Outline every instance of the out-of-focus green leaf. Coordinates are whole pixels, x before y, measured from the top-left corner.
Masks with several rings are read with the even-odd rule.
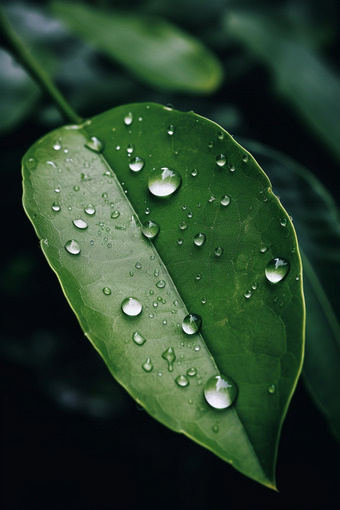
[[[218,125],[193,113],[184,113],[157,105],[144,103],[121,106],[96,117],[81,126],[69,126],[50,133],[31,147],[23,159],[24,207],[40,239],[43,252],[59,279],[64,292],[86,335],[101,355],[113,375],[152,416],[173,430],[183,433],[230,463],[241,472],[267,486],[274,488],[276,453],[281,426],[301,369],[304,339],[304,307],[301,278],[301,263],[294,229],[279,201],[272,192],[268,178],[250,155]],[[220,373],[232,377],[240,392],[233,406],[223,409],[212,408],[204,398],[204,389],[208,380]],[[290,269],[284,278],[273,284],[264,272],[274,258]],[[189,335],[182,330],[182,321],[189,312],[203,317],[200,333]],[[122,310],[123,300],[135,297],[144,308],[138,316],[125,315]],[[142,235],[142,225],[147,221],[158,222],[161,230],[152,242]],[[104,144],[103,153],[86,148],[88,142],[99,145]],[[169,347],[173,363],[166,359]]]
[[[222,82],[222,68],[215,55],[199,41],[163,19],[138,13],[134,14],[95,9],[85,5],[60,2],[52,2],[53,10],[67,25],[74,33],[91,42],[98,48],[136,74],[139,78],[155,87],[167,90],[175,90],[196,93],[209,93],[215,91]]]
[[[323,58],[309,47],[292,31],[288,30],[282,22],[276,17],[254,11],[242,10],[230,10],[225,18],[227,32],[247,47],[247,49],[272,71],[278,92],[287,99],[333,154],[340,160],[340,146],[339,142],[340,122],[340,76],[327,65]]]
[[[304,271],[304,289],[306,304],[306,347],[304,367],[304,379],[318,405],[329,419],[334,433],[340,439],[340,327],[338,318],[340,314],[339,305],[340,259],[340,235],[339,212],[332,198],[317,178],[306,169],[287,157],[258,143],[244,140],[242,142],[252,153],[267,173],[272,183],[274,192],[280,195],[283,205],[293,217],[301,248]]]
[[[16,127],[18,123],[25,119],[34,108],[40,95],[39,88],[27,73],[21,68],[19,64],[15,64],[11,56],[5,51],[0,48],[0,134],[7,132]]]

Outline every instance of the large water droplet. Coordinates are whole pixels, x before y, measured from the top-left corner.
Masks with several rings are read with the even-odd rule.
[[[175,380],[178,386],[183,387],[185,387],[189,385],[189,381],[186,376],[182,375],[179,375]]]
[[[179,226],[181,230],[186,230],[188,228],[188,224],[187,223],[183,221],[183,222],[180,223]]]
[[[99,140],[99,139],[95,137],[91,137],[91,139],[84,145],[88,148],[96,152],[102,152],[102,151],[104,148],[104,143]]]
[[[216,157],[216,161],[217,165],[222,166],[224,166],[226,164],[227,160],[227,158],[225,154],[221,154]]]
[[[149,176],[148,187],[151,193],[156,196],[161,197],[166,197],[170,195],[176,191],[180,187],[182,180],[181,176],[177,170],[170,169],[166,167],[163,167],[159,169],[153,169]]]
[[[144,344],[146,341],[146,340],[140,333],[136,332],[134,332],[132,338],[135,343],[140,346]]]
[[[171,373],[173,370],[173,364],[176,359],[175,353],[173,348],[171,347],[169,347],[166,351],[162,353],[162,357],[168,362],[168,369]]]
[[[103,289],[103,293],[108,296],[109,295],[111,295],[111,289],[108,287],[104,287]]]
[[[211,407],[218,409],[224,409],[228,407],[236,400],[238,393],[238,388],[235,382],[229,377],[222,375],[217,375],[210,378],[206,383],[204,389],[204,394],[205,398]]]
[[[88,204],[84,209],[84,210],[87,214],[91,215],[95,214],[96,210],[94,206],[92,204]]]
[[[182,328],[185,333],[191,335],[195,333],[200,329],[202,322],[202,317],[197,314],[188,314],[183,320],[182,324]]]
[[[124,121],[125,125],[130,126],[133,121],[133,114],[130,112],[124,117]]]
[[[156,237],[160,230],[160,227],[158,223],[151,221],[147,221],[143,224],[142,231],[143,235],[148,238],[150,239],[154,239]]]
[[[205,243],[206,239],[206,235],[203,233],[199,233],[194,236],[194,244],[197,246],[201,246]]]
[[[221,205],[226,206],[230,204],[231,200],[229,196],[226,195],[221,198]]]
[[[61,207],[59,202],[54,202],[52,205],[52,209],[57,212],[61,210]]]
[[[145,163],[143,159],[139,157],[134,157],[129,163],[129,167],[132,171],[137,172],[139,172],[143,168]]]
[[[143,365],[142,363],[142,368],[147,372],[148,372],[152,371],[153,367],[153,365],[151,361],[151,358],[147,358],[146,362]]]
[[[277,257],[271,260],[267,265],[265,270],[265,274],[268,280],[273,283],[277,283],[283,279],[288,273],[290,268],[290,265],[288,261],[282,258]]]
[[[142,305],[139,300],[133,297],[129,297],[125,299],[124,299],[121,305],[122,310],[126,315],[131,316],[136,316],[140,314],[142,310]]]
[[[192,377],[196,375],[197,373],[197,372],[196,368],[192,367],[193,368],[189,368],[186,373],[187,373],[188,376]]]
[[[65,245],[65,249],[71,254],[75,255],[79,254],[81,250],[78,242],[74,240],[68,240]]]
[[[84,220],[80,219],[75,219],[77,220],[73,220],[73,223],[77,228],[82,229],[86,229],[88,226],[86,222]]]
[[[268,387],[268,391],[270,394],[274,394],[276,390],[276,388],[275,384],[273,384]]]
[[[167,129],[167,133],[171,136],[174,134],[175,130],[175,129],[173,125],[169,125]]]

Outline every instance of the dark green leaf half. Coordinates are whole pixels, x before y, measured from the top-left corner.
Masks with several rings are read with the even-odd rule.
[[[340,435],[340,336],[338,287],[340,280],[340,235],[339,212],[332,198],[315,176],[291,159],[258,143],[244,140],[244,144],[252,153],[270,177],[274,191],[280,195],[282,202],[294,219],[294,223],[299,239],[304,269],[304,289],[306,304],[306,349],[303,373],[305,381],[314,399],[330,421],[331,427],[339,440]]]
[[[53,10],[67,25],[74,32],[81,37],[91,42],[99,49],[131,71],[144,81],[153,86],[167,90],[188,91],[192,93],[209,93],[215,91],[221,83],[223,75],[222,68],[215,55],[200,42],[168,22],[160,18],[139,13],[135,14],[101,10],[84,5],[61,2],[52,2]]]
[[[193,113],[183,113],[155,104],[132,104],[119,107],[93,118],[81,127],[71,126],[54,131],[32,146],[23,159],[24,207],[38,234],[43,252],[59,279],[65,294],[85,333],[101,355],[113,375],[152,416],[174,430],[183,433],[230,463],[241,472],[269,487],[275,488],[275,462],[280,429],[301,369],[304,343],[304,304],[302,292],[301,265],[295,232],[289,218],[271,189],[269,180],[250,154],[216,124]],[[220,373],[230,377],[237,383],[239,394],[233,406],[223,410],[214,409],[205,400],[203,390],[208,379]],[[181,184],[171,196],[160,198],[150,193],[147,182],[154,169],[168,168],[181,174]],[[290,262],[290,270],[283,280],[273,285],[265,276],[265,267],[276,256]],[[188,312],[199,314],[202,318],[201,333],[189,336],[182,331],[181,323]],[[143,312],[135,317],[125,316],[120,307],[127,297],[135,297],[143,306]],[[151,241],[143,236],[141,224],[149,220],[160,224],[160,233]],[[105,146],[102,154],[88,149],[85,144],[95,137]],[[176,357],[171,372],[163,354],[171,346]],[[128,167],[136,156],[144,161],[144,167],[136,173]],[[207,240],[198,247],[193,240],[197,234],[204,234]],[[148,372],[141,367],[149,357],[154,368]],[[190,383],[184,387],[174,381],[184,375]],[[140,346],[133,339],[134,332],[147,340]],[[78,229],[73,220],[85,221],[88,228]],[[196,375],[187,375],[189,368],[195,368]],[[77,253],[72,255],[65,249],[66,245]]]

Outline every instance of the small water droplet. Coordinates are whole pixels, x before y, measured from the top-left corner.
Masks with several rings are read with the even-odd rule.
[[[156,237],[160,230],[160,227],[158,223],[151,221],[147,221],[143,224],[142,231],[143,235],[148,238],[150,239],[154,239]]]
[[[103,194],[102,192],[102,197],[105,199],[109,198],[108,197],[108,195],[105,191]]]
[[[224,166],[226,164],[227,160],[227,158],[225,154],[221,154],[216,157],[216,161],[217,165],[222,166]]]
[[[128,144],[127,148],[127,152],[128,154],[132,154],[134,150],[134,145],[132,144]]]
[[[134,157],[129,163],[129,167],[132,171],[137,172],[138,172],[143,169],[145,163],[143,159],[139,157]]]
[[[299,276],[298,274],[295,278],[296,281],[298,281],[300,277]]]
[[[116,210],[112,212],[111,217],[111,218],[115,219],[119,217],[120,216],[120,212],[117,210]]]
[[[230,204],[231,200],[229,196],[226,195],[222,197],[220,203],[222,204],[220,205],[226,206]]]
[[[81,250],[78,242],[74,240],[68,240],[65,245],[65,249],[71,254],[75,255],[79,254]]]
[[[88,226],[86,222],[84,220],[80,219],[75,219],[77,220],[73,220],[73,223],[77,228],[82,229],[86,229]]]
[[[53,144],[53,149],[57,151],[59,151],[61,148],[61,146],[59,142],[55,142],[54,146]]]
[[[201,302],[202,304],[206,304],[207,300],[207,298],[205,297],[203,298],[202,298]]]
[[[184,244],[183,243],[183,239],[178,239],[177,243],[180,245]]]
[[[109,295],[111,295],[111,289],[108,287],[104,287],[103,289],[103,293],[108,296]]]
[[[169,125],[167,129],[167,131],[168,135],[172,136],[174,134],[175,130],[174,126],[173,125]]]
[[[229,170],[230,168],[230,172],[234,172],[236,169],[234,165],[230,165]]]
[[[99,139],[95,137],[91,137],[91,138],[85,145],[85,146],[93,151],[98,152],[102,152],[104,148],[104,143],[99,140]]]
[[[228,407],[236,400],[238,393],[238,388],[235,382],[229,377],[222,375],[217,375],[210,378],[206,383],[204,389],[204,394],[205,398],[210,406],[216,409],[224,409]]]
[[[265,270],[265,274],[268,280],[272,283],[277,283],[283,279],[288,273],[290,268],[290,265],[288,261],[282,258],[277,257],[271,260],[267,265]]]
[[[196,368],[192,367],[188,369],[186,373],[187,373],[188,376],[192,377],[196,375],[197,373],[197,372]]]
[[[146,341],[146,340],[140,333],[136,332],[134,332],[132,338],[135,343],[140,346],[144,344]]]
[[[133,115],[130,111],[124,118],[124,124],[128,126],[132,124],[133,120]]]
[[[156,284],[157,287],[160,288],[164,288],[166,286],[166,282],[163,280],[159,280]]]
[[[179,375],[175,380],[178,386],[183,387],[185,387],[189,385],[189,381],[186,376],[182,375]]]
[[[276,388],[275,384],[273,384],[268,387],[268,391],[270,394],[274,394],[276,390]]]
[[[124,299],[121,305],[122,310],[126,315],[131,316],[136,316],[140,314],[142,310],[142,305],[139,300],[133,297],[129,297]]]
[[[182,328],[185,333],[189,335],[195,334],[200,329],[202,322],[202,317],[197,314],[188,314],[183,320],[182,324]]]
[[[210,204],[211,203],[216,200],[216,197],[213,195],[212,195],[209,200]]]
[[[147,215],[150,214],[150,208],[147,207],[145,210],[145,214]]]
[[[176,358],[174,350],[172,347],[169,347],[166,351],[162,353],[162,358],[164,358],[168,363],[168,371],[171,372],[173,371],[173,363],[175,362]],[[164,321],[163,322],[164,324]]]
[[[59,193],[61,191],[61,187],[59,185],[57,186],[56,187],[54,191],[57,193]]]
[[[188,224],[187,223],[183,221],[183,222],[180,223],[179,228],[182,230],[186,230],[188,228]]]
[[[220,257],[221,256],[223,252],[223,248],[222,247],[218,247],[214,250],[216,251],[214,252],[217,257]]]
[[[170,169],[166,167],[163,167],[159,169],[153,169],[149,177],[148,183],[148,187],[151,193],[156,196],[161,197],[166,197],[170,195],[176,191],[180,187],[182,180],[181,176],[177,170]]]
[[[281,226],[285,227],[287,224],[287,219],[285,218],[281,219],[280,222]]]
[[[137,269],[141,269],[142,268],[142,264],[139,262],[138,261],[135,265],[135,266]]]
[[[244,154],[242,158],[243,162],[247,163],[249,158],[248,154]]]
[[[120,146],[118,144],[116,147],[117,152],[118,151],[120,150]]]
[[[195,277],[195,279],[199,281],[202,277],[201,274],[197,274]]]
[[[262,252],[260,253],[265,253],[267,250],[268,249],[267,246],[262,246],[260,250]]]
[[[206,239],[206,235],[203,233],[199,233],[194,236],[194,244],[197,246],[201,246],[205,243]]]
[[[225,135],[224,132],[223,133],[222,131],[218,133],[218,138],[221,140],[223,140]]]
[[[92,215],[95,214],[96,210],[94,206],[92,204],[88,204],[84,209],[84,210],[88,215]]]
[[[215,424],[212,428],[212,430],[214,433],[218,433],[219,431],[219,427],[216,425]]]
[[[154,271],[154,275],[155,277],[159,276],[159,270],[157,267]]]
[[[147,372],[148,372],[152,371],[153,367],[153,365],[151,361],[151,358],[147,358],[146,362],[143,365],[142,363],[142,368]]]
[[[196,177],[198,174],[198,170],[197,169],[193,169],[191,173],[192,177]]]
[[[247,291],[246,291],[244,295],[247,299],[251,297],[252,294],[250,290],[249,290]]]
[[[200,346],[195,346],[194,349],[197,353],[200,349]]]
[[[255,290],[258,288],[258,285],[255,281],[252,286],[252,289]]]
[[[77,192],[78,190],[79,192],[80,187],[79,189],[79,185],[78,187],[77,185],[73,187],[73,190]]]
[[[61,210],[61,207],[59,202],[54,202],[52,205],[52,209],[57,212]]]
[[[213,148],[213,141],[210,141],[208,144],[208,146],[209,148]]]

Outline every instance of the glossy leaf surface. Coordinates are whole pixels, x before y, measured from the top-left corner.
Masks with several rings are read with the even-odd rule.
[[[193,93],[206,93],[213,92],[221,83],[223,74],[221,65],[213,53],[195,38],[187,34],[168,22],[160,18],[139,13],[134,14],[117,11],[95,9],[85,5],[60,2],[53,2],[53,10],[66,24],[74,33],[92,43],[99,49],[131,71],[144,81],[158,88],[169,90],[189,91]]]
[[[23,160],[24,206],[41,240],[41,246],[86,334],[103,358],[113,375],[151,415],[175,431],[181,432],[211,450],[246,475],[270,487],[275,487],[275,461],[280,428],[301,369],[303,350],[304,308],[301,281],[294,276],[301,273],[301,264],[294,230],[285,211],[271,189],[269,180],[251,156],[217,125],[193,113],[182,113],[154,104],[132,104],[113,109],[92,119],[81,127],[71,126],[54,131],[32,146]],[[231,378],[238,386],[238,398],[228,409],[215,409],[206,402],[203,391],[207,381],[220,373]],[[288,261],[290,269],[282,280],[274,284],[265,277],[266,267],[275,257]],[[188,313],[201,315],[203,325],[198,333],[187,335],[180,326]],[[157,222],[161,229],[152,241],[141,233],[146,221]],[[168,185],[168,196],[159,197],[150,192],[160,169],[164,172],[156,190]],[[103,149],[102,154],[86,146]]]
[[[243,145],[248,148],[267,173],[272,183],[274,192],[280,195],[282,202],[294,219],[294,224],[298,235],[304,269],[304,289],[306,304],[306,348],[303,372],[305,381],[314,399],[329,420],[334,433],[340,440],[340,336],[338,287],[340,280],[340,235],[339,212],[333,199],[317,178],[310,172],[289,158],[258,143],[244,140]]]

